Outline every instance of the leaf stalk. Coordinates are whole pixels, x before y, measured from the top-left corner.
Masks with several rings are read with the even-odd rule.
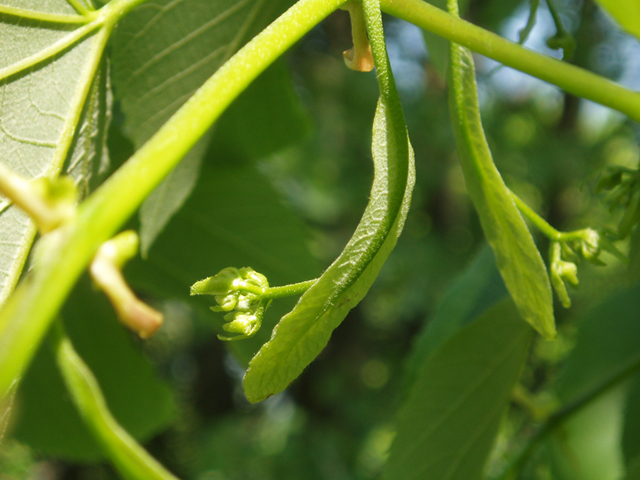
[[[72,400],[86,425],[103,449],[105,453],[125,479],[130,480],[178,480],[152,457],[118,423],[109,410],[98,383],[92,372],[74,348],[64,329],[63,324],[59,320],[53,327],[51,339],[56,361]]]

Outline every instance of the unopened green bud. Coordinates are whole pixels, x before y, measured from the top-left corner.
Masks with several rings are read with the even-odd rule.
[[[580,250],[583,257],[590,262],[596,265],[605,266],[604,262],[598,258],[600,254],[600,235],[596,230],[589,228],[582,231],[580,246]]]
[[[562,260],[561,256],[563,244],[559,242],[553,242],[550,247],[550,255],[551,259],[550,272],[550,277],[552,285],[562,303],[563,307],[568,308],[572,305],[565,283],[568,282],[574,286],[578,286],[577,268],[576,264]]]
[[[239,293],[235,292],[227,295],[218,295],[214,297],[219,306],[211,307],[212,311],[222,312],[226,312],[231,311],[237,306]]]
[[[190,294],[193,295],[204,295],[202,294],[221,296],[226,296],[229,292],[234,291],[234,282],[243,281],[239,270],[233,267],[229,267],[222,270],[213,276],[197,282],[191,286]]]
[[[213,295],[218,305],[211,307],[211,311],[228,313],[223,317],[228,323],[223,325],[224,331],[240,334],[233,337],[218,336],[223,340],[235,340],[249,337],[255,334],[261,326],[263,314],[272,300],[263,298],[264,293],[270,287],[266,277],[250,268],[246,267],[239,269],[230,267],[221,270],[218,274],[195,283],[191,288],[191,295],[197,295],[206,294]]]

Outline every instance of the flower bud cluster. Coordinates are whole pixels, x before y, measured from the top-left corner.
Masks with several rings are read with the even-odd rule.
[[[231,266],[222,270],[215,275],[195,283],[191,288],[191,295],[213,295],[217,304],[210,309],[216,312],[227,312],[223,319],[227,322],[223,326],[224,330],[238,335],[232,337],[218,336],[221,340],[237,340],[253,336],[260,329],[264,314],[271,301],[263,298],[263,294],[269,287],[266,277],[248,267],[238,269]]]
[[[593,264],[601,266],[607,265],[600,258],[601,251],[606,251],[623,261],[628,261],[623,253],[617,249],[611,240],[607,236],[605,231],[588,228],[581,230],[562,234],[562,238],[550,244],[550,272],[551,282],[561,302],[565,308],[569,308],[571,303],[565,283],[566,281],[574,287],[578,287],[577,266],[582,258]]]

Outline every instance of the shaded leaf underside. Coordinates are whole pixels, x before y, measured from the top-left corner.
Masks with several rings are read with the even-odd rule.
[[[76,178],[82,192],[86,193],[86,184],[96,172],[94,165],[106,166],[103,146],[105,126],[108,121],[108,82],[105,74],[99,74],[96,81],[86,75],[96,36],[89,36],[60,54],[0,81],[0,161],[21,175],[30,178],[58,175],[66,162],[70,174]],[[15,207],[4,205],[0,210],[0,304],[4,302],[17,282],[35,235],[35,228],[26,215]],[[68,34],[76,26],[65,26],[0,15],[0,43],[2,51],[0,58],[0,71],[40,51]],[[3,5],[53,13],[76,13],[65,0],[33,1],[2,0]],[[94,83],[89,96],[91,100],[81,116],[85,102],[85,91],[89,83]],[[70,146],[64,139],[74,134],[79,119],[78,132]]]

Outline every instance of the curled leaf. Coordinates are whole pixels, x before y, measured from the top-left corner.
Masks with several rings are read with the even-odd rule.
[[[343,320],[351,309],[364,297],[394,246],[402,230],[409,207],[414,180],[414,160],[400,103],[388,62],[378,0],[364,0],[363,6],[377,71],[380,93],[373,126],[372,150],[374,165],[374,179],[369,203],[353,236],[338,258],[306,292],[291,312],[283,317],[275,328],[271,338],[252,359],[244,379],[244,389],[247,399],[253,404],[285,389],[323,349],[329,340],[332,332]]]
[[[483,130],[479,110],[473,58],[469,50],[452,43],[450,53],[450,86],[449,97],[454,129],[467,190],[479,215],[484,233],[496,256],[497,265],[508,289],[522,317],[534,327],[544,338],[551,339],[556,335],[553,311],[551,287],[545,266],[532,237],[494,163]]]

